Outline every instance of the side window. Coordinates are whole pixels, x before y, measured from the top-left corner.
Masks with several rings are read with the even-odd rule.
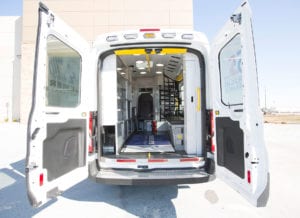
[[[242,74],[242,70],[241,47],[241,41],[240,34],[238,34],[228,43],[223,47],[219,54],[219,66],[220,74],[221,82],[220,80],[221,86],[221,95],[222,103],[228,106],[233,105],[239,105],[243,104],[243,93]]]
[[[81,68],[81,56],[73,49],[65,44],[53,35],[49,35],[47,39],[47,73],[46,96],[46,106],[65,107],[75,107],[79,105],[80,101],[80,90]]]

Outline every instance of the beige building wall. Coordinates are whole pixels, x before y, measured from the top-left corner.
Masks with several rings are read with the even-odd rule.
[[[22,19],[17,16],[2,16],[0,19],[0,84],[0,122],[7,121],[15,121],[19,120],[20,116],[20,69],[21,57]]]
[[[59,16],[74,29],[81,34],[81,36],[91,43],[95,39],[97,35],[108,32],[123,30],[145,28],[149,27],[193,29],[193,1],[191,0],[126,0],[44,0],[43,2],[50,9]],[[31,96],[34,58],[35,40],[36,36],[38,12],[38,0],[23,0],[23,32],[22,57],[21,112],[21,122],[27,121],[31,103]]]

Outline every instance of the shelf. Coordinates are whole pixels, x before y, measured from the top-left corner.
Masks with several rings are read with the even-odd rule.
[[[160,115],[160,119],[162,120],[166,120],[168,116],[169,117],[179,112],[178,107],[178,102],[180,94],[180,92],[178,89],[178,85],[176,81],[166,76],[164,76],[163,81],[163,87],[159,89],[160,97],[159,101],[161,106]]]

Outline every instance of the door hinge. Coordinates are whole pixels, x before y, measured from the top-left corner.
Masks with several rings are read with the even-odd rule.
[[[54,23],[55,18],[53,14],[49,14],[47,21],[48,28],[49,27]]]
[[[26,174],[27,173],[37,168],[38,167],[36,163],[33,162],[28,165],[27,166],[25,169]]]
[[[237,14],[233,14],[230,18],[232,22],[236,23],[241,24],[242,18],[242,17],[241,13]]]

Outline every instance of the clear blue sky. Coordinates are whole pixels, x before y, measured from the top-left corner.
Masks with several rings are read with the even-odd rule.
[[[300,0],[249,0],[253,14],[253,24],[257,58],[261,96],[263,96],[265,88],[267,95],[267,107],[273,106],[279,109],[297,110],[300,111],[300,23]],[[242,0],[194,0],[194,25],[196,30],[206,33],[210,41],[211,41],[237,6],[241,4]],[[0,0],[0,16],[9,16],[22,15],[22,0]],[[264,104],[264,97],[261,97],[261,103]]]
[[[256,50],[258,69],[261,97],[261,105],[264,105],[264,91],[266,88],[267,98],[267,107],[273,106],[281,110],[295,110],[300,111],[300,23],[300,0],[248,0],[252,9],[254,35]],[[223,0],[194,0],[194,21],[195,29],[206,33],[210,41],[213,39],[226,20],[243,0],[236,0]]]
[[[22,8],[23,0],[0,0],[0,16],[21,16],[22,14]]]

